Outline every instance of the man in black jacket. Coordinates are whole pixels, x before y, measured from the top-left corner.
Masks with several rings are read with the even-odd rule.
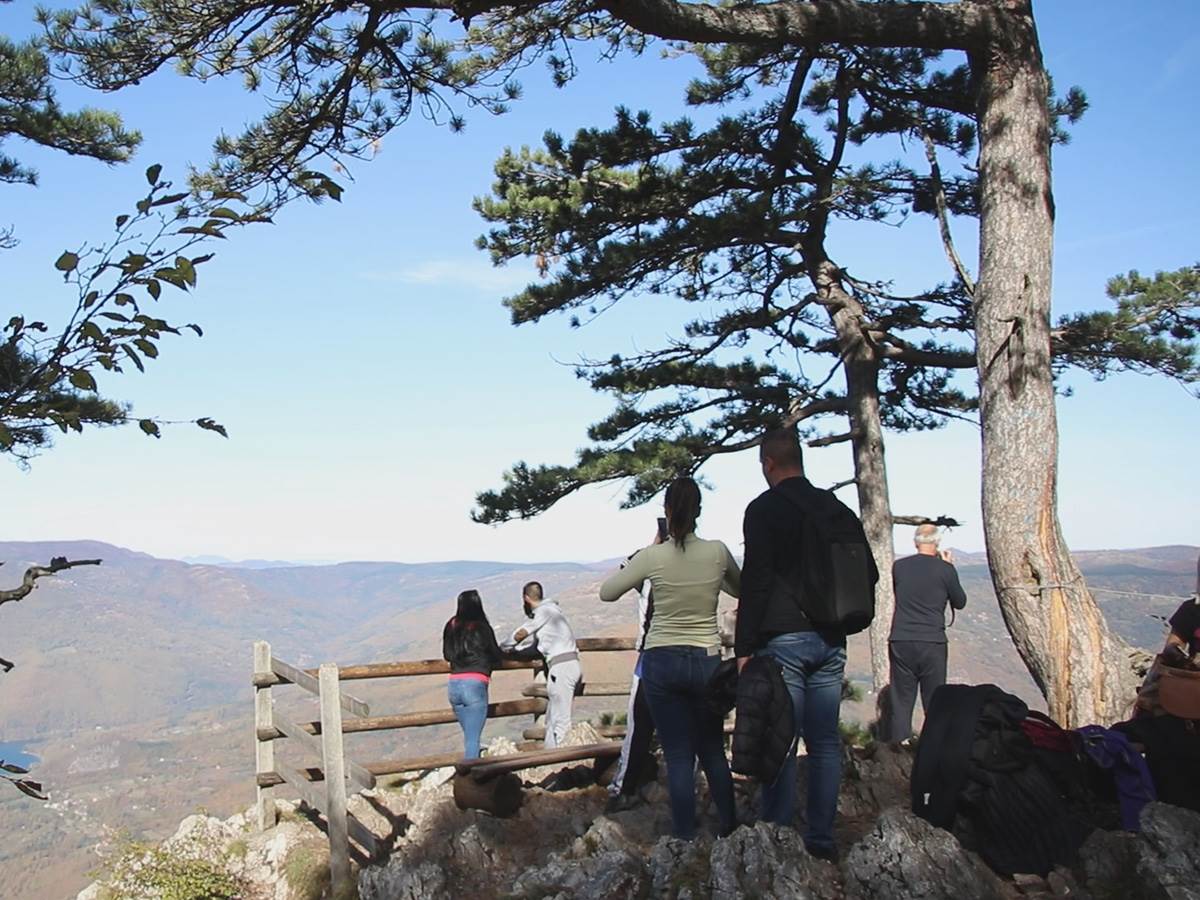
[[[805,547],[813,530],[804,528],[805,512],[840,503],[830,492],[818,490],[805,478],[800,445],[794,428],[767,432],[760,447],[761,470],[770,488],[749,504],[744,519],[744,561],[734,649],[740,665],[753,654],[771,655],[780,662],[792,702],[797,735],[804,738],[809,759],[805,843],[812,854],[831,859],[835,854],[833,830],[841,772],[841,741],[838,725],[845,657],[845,634],[815,628],[804,611],[804,572],[817,548]],[[776,781],[763,786],[762,820],[778,824],[792,824],[795,816],[796,765],[794,744]],[[872,562],[872,584],[878,579]]]

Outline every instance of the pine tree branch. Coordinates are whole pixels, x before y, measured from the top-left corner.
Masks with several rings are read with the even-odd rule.
[[[929,49],[972,49],[983,45],[993,30],[994,11],[984,4],[968,3],[949,5],[931,2],[893,3],[869,3],[858,0],[821,0],[817,2],[796,2],[792,0],[731,7],[671,0],[600,0],[596,7],[643,33],[671,40],[731,43],[834,43],[870,47],[913,47]],[[489,0],[479,3],[460,4],[457,9],[483,12],[495,5]],[[423,6],[420,0],[410,5]]]
[[[977,363],[975,355],[967,350],[936,350],[917,347],[902,339],[887,332],[877,331],[869,331],[868,336],[878,347],[880,355],[885,358],[921,366],[962,369],[975,367]]]

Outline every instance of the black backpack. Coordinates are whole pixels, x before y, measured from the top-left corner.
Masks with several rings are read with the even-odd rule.
[[[861,632],[871,624],[875,611],[875,585],[878,580],[878,571],[859,518],[830,491],[816,488],[808,484],[788,485],[804,492],[800,500],[781,487],[776,491],[801,513],[802,532],[804,613],[817,629],[831,629],[850,635]]]
[[[1057,865],[1070,864],[1093,827],[1081,813],[1074,787],[1083,780],[1083,762],[1069,754],[1047,754],[1055,759],[1053,767],[1021,727],[1030,711],[1020,699],[992,685],[949,685],[936,688],[918,745],[911,781],[913,812],[934,825],[952,831],[964,846],[975,851],[998,873],[1009,876],[1019,872],[1044,876]]]

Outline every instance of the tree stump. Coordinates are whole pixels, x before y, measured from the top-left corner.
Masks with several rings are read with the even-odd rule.
[[[473,809],[482,811],[501,818],[506,818],[515,814],[522,804],[523,790],[521,778],[513,773],[505,773],[484,781],[478,781],[468,773],[456,775],[454,779],[453,794],[456,805],[462,810]]]

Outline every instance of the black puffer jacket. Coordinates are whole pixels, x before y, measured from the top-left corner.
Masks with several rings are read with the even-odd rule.
[[[781,663],[771,657],[755,656],[748,660],[737,679],[736,718],[732,751],[732,768],[734,772],[754,777],[767,784],[773,783],[786,760],[795,740],[795,728],[792,702],[782,675]]]

